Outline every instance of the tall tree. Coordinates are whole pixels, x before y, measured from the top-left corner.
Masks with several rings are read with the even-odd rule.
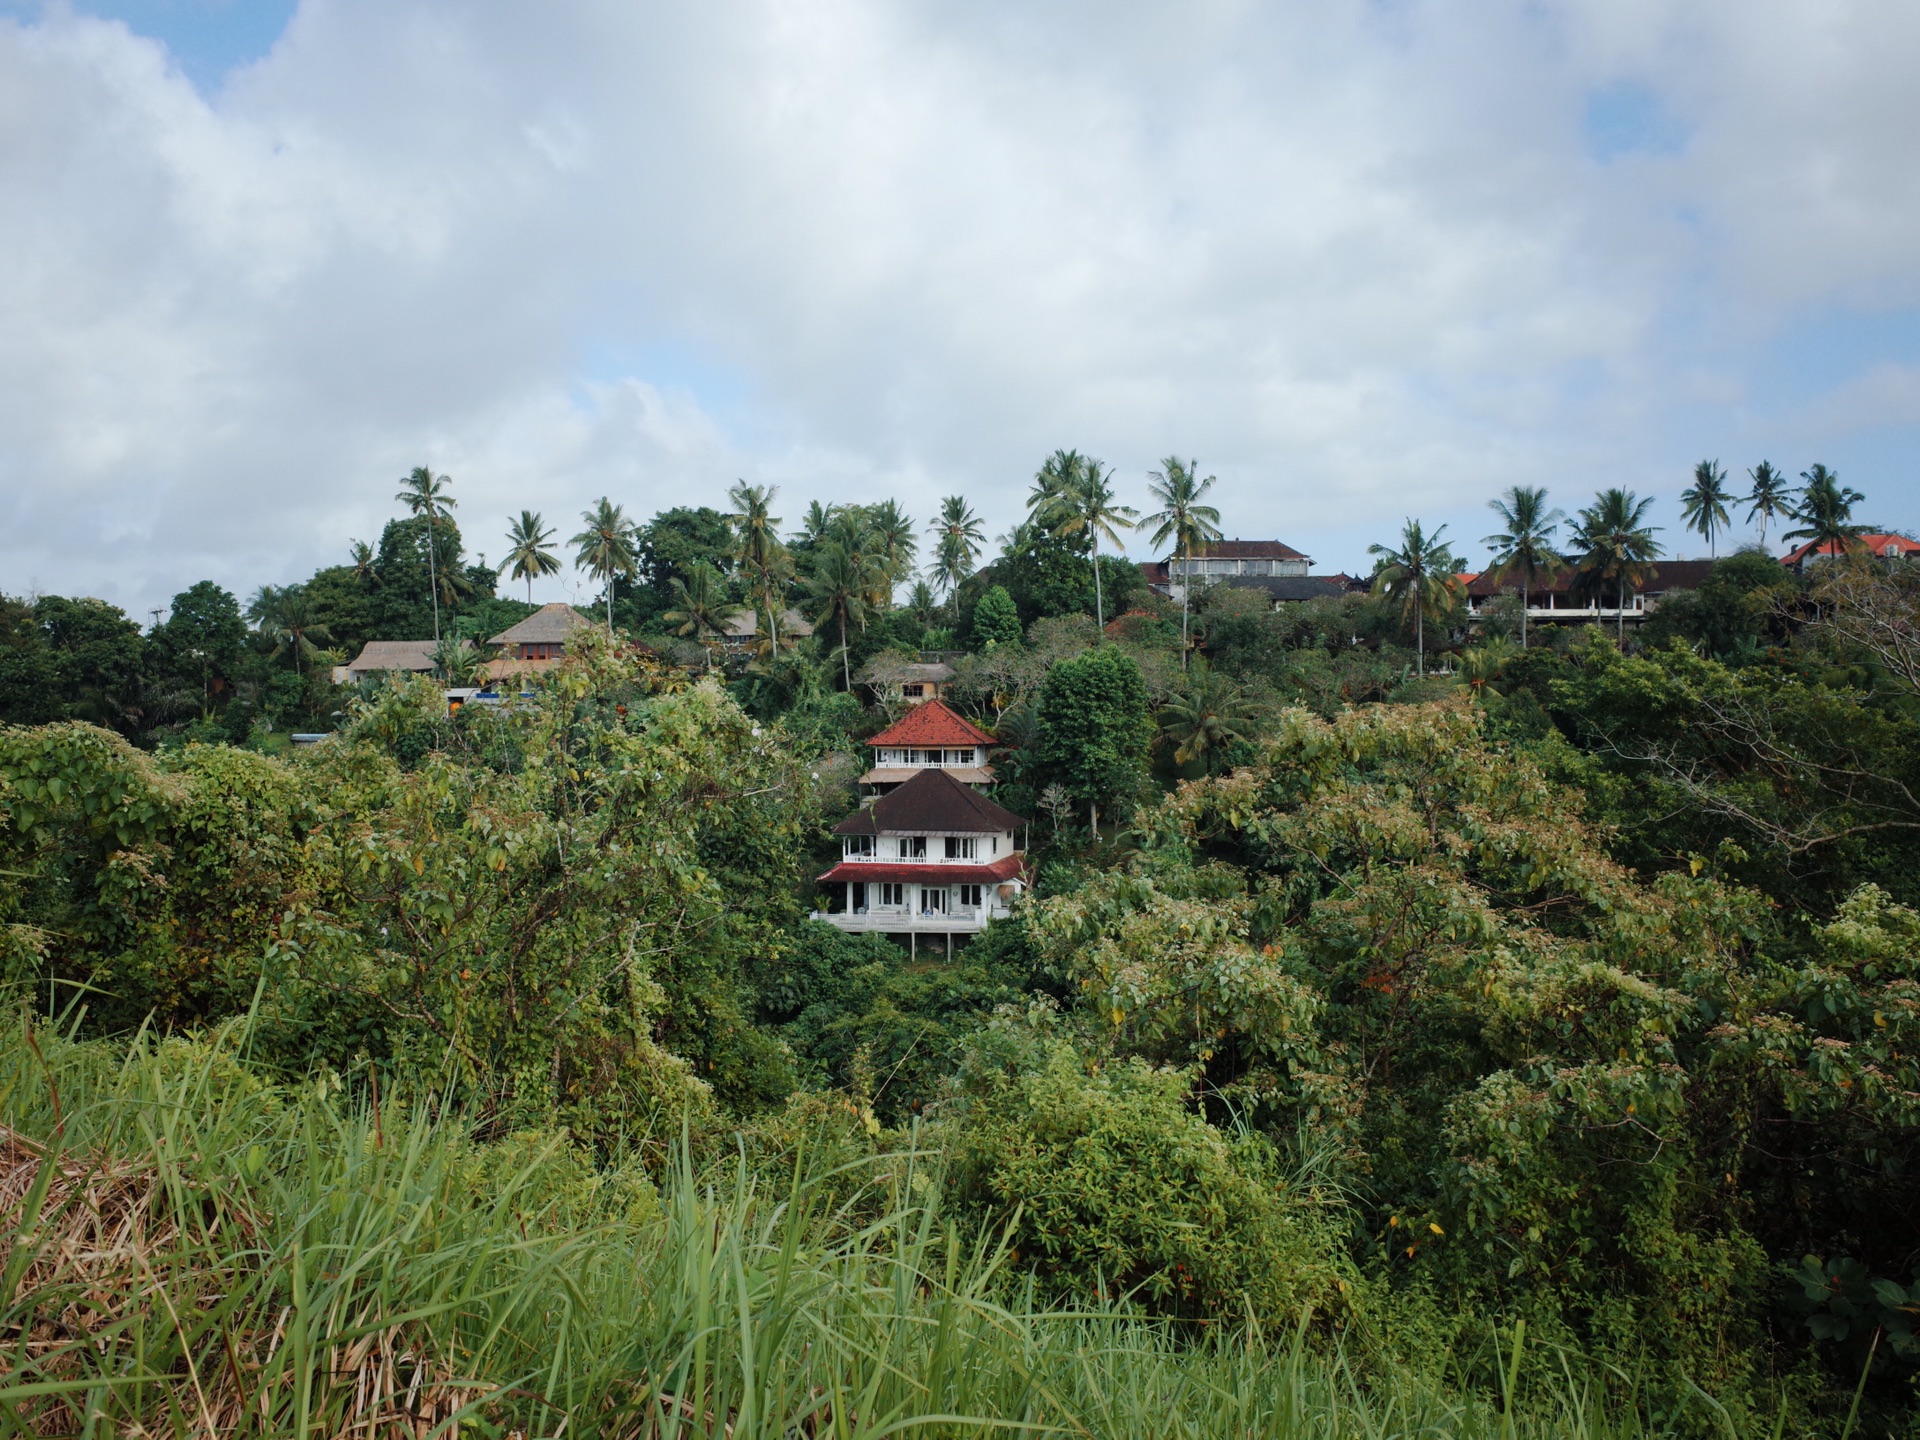
[[[1580,512],[1573,536],[1574,553],[1571,557],[1579,577],[1579,588],[1602,600],[1608,583],[1614,587],[1617,611],[1617,638],[1624,643],[1625,592],[1630,585],[1636,588],[1647,578],[1658,573],[1653,563],[1663,551],[1653,535],[1657,528],[1645,525],[1645,517],[1653,502],[1651,498],[1641,499],[1625,488],[1611,487],[1597,494],[1594,504]]]
[[[1531,586],[1540,573],[1556,569],[1565,562],[1553,547],[1553,537],[1565,516],[1559,509],[1547,509],[1547,493],[1544,487],[1513,486],[1502,497],[1488,503],[1504,523],[1504,530],[1484,538],[1482,543],[1494,548],[1490,577],[1496,585],[1517,571],[1522,587],[1521,648],[1526,648]]]
[[[518,519],[511,522],[507,536],[510,548],[501,571],[510,570],[514,578],[524,579],[527,585],[528,603],[532,603],[532,582],[537,577],[558,573],[561,567],[551,547],[554,530],[544,527],[540,513],[523,509]]]
[[[1801,526],[1781,537],[1788,541],[1800,539],[1813,541],[1815,555],[1829,549],[1837,554],[1853,547],[1866,527],[1852,521],[1853,508],[1865,498],[1862,493],[1840,484],[1838,475],[1822,463],[1817,463],[1801,474],[1805,484],[1791,513]]]
[[[302,585],[283,587],[261,586],[249,603],[247,614],[263,637],[274,643],[269,660],[288,655],[297,671],[303,674],[312,662],[326,653],[315,641],[332,639],[329,627],[319,619]]]
[[[432,596],[435,645],[441,638],[440,615],[440,590],[437,568],[437,522],[450,517],[450,512],[458,504],[450,495],[450,476],[434,476],[428,467],[415,467],[403,481],[396,500],[406,505],[413,514],[426,518],[430,592]]]
[[[1037,729],[1036,757],[1043,777],[1063,783],[1074,797],[1088,806],[1091,830],[1097,839],[1099,808],[1104,803],[1110,811],[1125,805],[1140,790],[1153,733],[1147,688],[1138,664],[1119,646],[1101,646],[1058,661],[1048,672],[1036,701]]]
[[[894,500],[890,499],[867,509],[867,519],[885,579],[884,593],[877,594],[876,599],[882,609],[891,607],[893,590],[912,572],[917,551],[917,540],[914,524]]]
[[[770,514],[770,506],[779,489],[748,484],[742,480],[736,483],[729,495],[736,509],[730,517],[736,530],[736,557],[751,582],[755,596],[765,605],[770,645],[778,647],[778,613],[784,606],[786,584],[791,574],[791,558],[777,531],[780,519]]]
[[[1097,460],[1074,451],[1058,451],[1046,463],[1036,477],[1034,497],[1035,517],[1058,537],[1086,539],[1091,551],[1094,575],[1097,625],[1104,631],[1104,606],[1099,564],[1099,542],[1103,535],[1119,550],[1126,545],[1118,530],[1122,526],[1133,528],[1139,516],[1133,508],[1118,504],[1111,484],[1112,472]]]
[[[584,529],[569,540],[576,548],[575,565],[602,579],[605,586],[608,635],[612,635],[613,623],[612,615],[615,578],[623,576],[631,577],[635,573],[638,561],[635,528],[620,508],[603,495],[593,507],[582,514]]]
[[[834,517],[814,551],[812,568],[805,586],[811,621],[818,627],[832,622],[838,625],[845,688],[851,692],[849,625],[865,626],[869,603],[883,570],[872,550],[871,537],[861,515],[844,512]]]
[[[948,599],[957,621],[959,586],[973,571],[984,536],[983,524],[961,495],[944,497],[938,519],[933,524],[935,546],[932,571],[935,584]]]
[[[1162,461],[1160,470],[1149,472],[1149,493],[1162,507],[1139,521],[1139,528],[1156,527],[1148,542],[1156,548],[1171,542],[1175,559],[1191,561],[1195,548],[1221,538],[1218,509],[1201,502],[1216,482],[1213,476],[1199,479],[1197,460],[1170,456]],[[1183,573],[1181,586],[1182,602],[1182,669],[1188,664],[1189,604],[1192,576]]]
[[[1726,475],[1717,460],[1703,460],[1694,467],[1694,484],[1681,492],[1680,499],[1686,527],[1699,533],[1708,540],[1711,557],[1717,558],[1716,535],[1729,524],[1728,503],[1737,499],[1726,487]]]
[[[1768,524],[1777,517],[1791,517],[1793,509],[1786,477],[1768,461],[1763,460],[1749,472],[1753,484],[1746,499],[1749,506],[1748,521],[1759,518],[1761,525],[1761,545],[1765,547]]]
[[[1372,544],[1368,552],[1380,557],[1373,580],[1373,592],[1399,603],[1403,616],[1410,614],[1415,619],[1417,674],[1424,676],[1424,624],[1429,615],[1439,621],[1457,608],[1464,592],[1455,555],[1442,539],[1444,524],[1428,535],[1419,521],[1410,518],[1404,521],[1400,547]]]
[[[374,548],[367,542],[356,539],[351,542],[349,571],[353,579],[361,585],[370,588],[377,586],[380,580],[379,569]]]
[[[673,606],[661,618],[677,628],[677,634],[693,636],[706,650],[709,670],[712,666],[711,637],[722,633],[740,608],[726,599],[724,579],[714,567],[704,562],[696,562],[671,580]]]

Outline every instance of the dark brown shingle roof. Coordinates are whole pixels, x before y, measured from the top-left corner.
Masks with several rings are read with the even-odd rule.
[[[988,834],[1013,832],[1021,822],[1018,817],[941,770],[929,768],[916,772],[913,777],[834,827],[834,833],[844,835],[911,834]]]
[[[1193,548],[1193,558],[1242,559],[1308,559],[1305,554],[1277,540],[1244,540],[1235,539],[1217,541]]]

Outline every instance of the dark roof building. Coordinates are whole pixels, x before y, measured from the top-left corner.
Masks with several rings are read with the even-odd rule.
[[[941,769],[925,767],[833,828],[838,835],[933,835],[1012,834],[1021,823],[1020,818]]]

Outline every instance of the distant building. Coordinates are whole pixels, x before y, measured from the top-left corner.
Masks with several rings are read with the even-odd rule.
[[[1218,585],[1264,590],[1274,608],[1291,603],[1338,597],[1353,588],[1354,581],[1346,575],[1320,576],[1311,575],[1312,558],[1279,540],[1221,540],[1197,549],[1191,557],[1174,556],[1140,566],[1149,588],[1178,602],[1184,590],[1209,588]]]
[[[1810,561],[1833,558],[1844,553],[1869,553],[1882,559],[1905,559],[1920,556],[1920,542],[1907,536],[1890,533],[1869,533],[1860,535],[1854,546],[1844,548],[1831,541],[1818,545],[1810,541],[1789,552],[1782,560],[1782,564],[1798,570]]]
[[[942,699],[934,698],[915,706],[899,721],[866,742],[874,761],[860,783],[885,793],[899,787],[923,770],[941,770],[966,786],[990,785],[995,775],[986,758],[994,739],[953,711]]]
[[[430,673],[434,667],[433,653],[437,645],[432,639],[395,641],[385,640],[366,642],[359,654],[344,667],[339,667],[334,678],[338,681],[349,681],[377,675],[405,673]]]
[[[1634,626],[1655,610],[1667,594],[1698,589],[1709,576],[1716,561],[1695,559],[1657,560],[1639,585],[1627,588],[1623,605],[1610,583],[1602,583],[1597,594],[1575,597],[1572,592],[1579,574],[1571,566],[1537,574],[1527,591],[1529,621],[1556,623],[1622,622]],[[1475,617],[1497,596],[1521,594],[1520,576],[1510,573],[1496,583],[1488,573],[1462,575],[1466,583],[1468,616]]]
[[[488,643],[502,648],[501,657],[487,663],[485,672],[489,681],[544,672],[559,664],[565,653],[569,639],[577,632],[590,627],[590,623],[568,604],[557,602],[545,605],[519,622],[491,638]]]
[[[762,612],[750,607],[736,612],[721,632],[722,641],[730,646],[749,644],[757,638]],[[807,638],[814,634],[814,626],[795,610],[789,609],[782,612],[777,633],[783,638]]]
[[[843,848],[842,860],[817,878],[829,894],[828,908],[812,916],[845,931],[944,936],[977,933],[992,919],[1005,917],[1026,883],[1024,856],[1015,844],[1020,819],[941,768],[924,768],[835,827]]]

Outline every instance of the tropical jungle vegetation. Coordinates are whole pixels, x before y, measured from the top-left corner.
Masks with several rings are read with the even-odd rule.
[[[609,496],[582,517],[571,557],[598,585],[563,662],[499,704],[449,707],[445,692],[530,605],[494,588],[554,574],[558,525],[521,511],[499,571],[467,553],[448,477],[415,471],[378,545],[248,603],[203,582],[144,630],[103,602],[43,595],[0,605],[0,968],[10,1043],[0,1047],[0,1426],[25,1435],[322,1435],[1897,1436],[1920,1417],[1920,567],[1851,549],[1859,494],[1816,465],[1796,492],[1765,462],[1742,500],[1715,461],[1695,470],[1688,515],[1715,547],[1735,504],[1837,552],[1798,569],[1738,548],[1636,625],[1529,623],[1522,596],[1565,568],[1607,605],[1661,564],[1644,497],[1608,489],[1568,521],[1537,488],[1501,497],[1491,567],[1513,590],[1466,611],[1463,569],[1439,532],[1411,519],[1366,586],[1299,603],[1226,582],[1169,600],[1109,549],[1134,520],[1104,464],[1067,449],[1042,464],[1027,513],[993,549],[963,496],[918,532],[901,506],[811,506],[791,529],[765,486],[634,523]],[[935,653],[953,668],[948,701],[994,735],[995,798],[1024,817],[1032,895],[949,957],[809,921],[833,825],[854,807],[864,741],[902,713],[901,668]],[[1145,528],[1188,556],[1219,537],[1215,481],[1176,456],[1154,473]],[[367,640],[434,638],[441,674],[334,685],[330,667]]]

